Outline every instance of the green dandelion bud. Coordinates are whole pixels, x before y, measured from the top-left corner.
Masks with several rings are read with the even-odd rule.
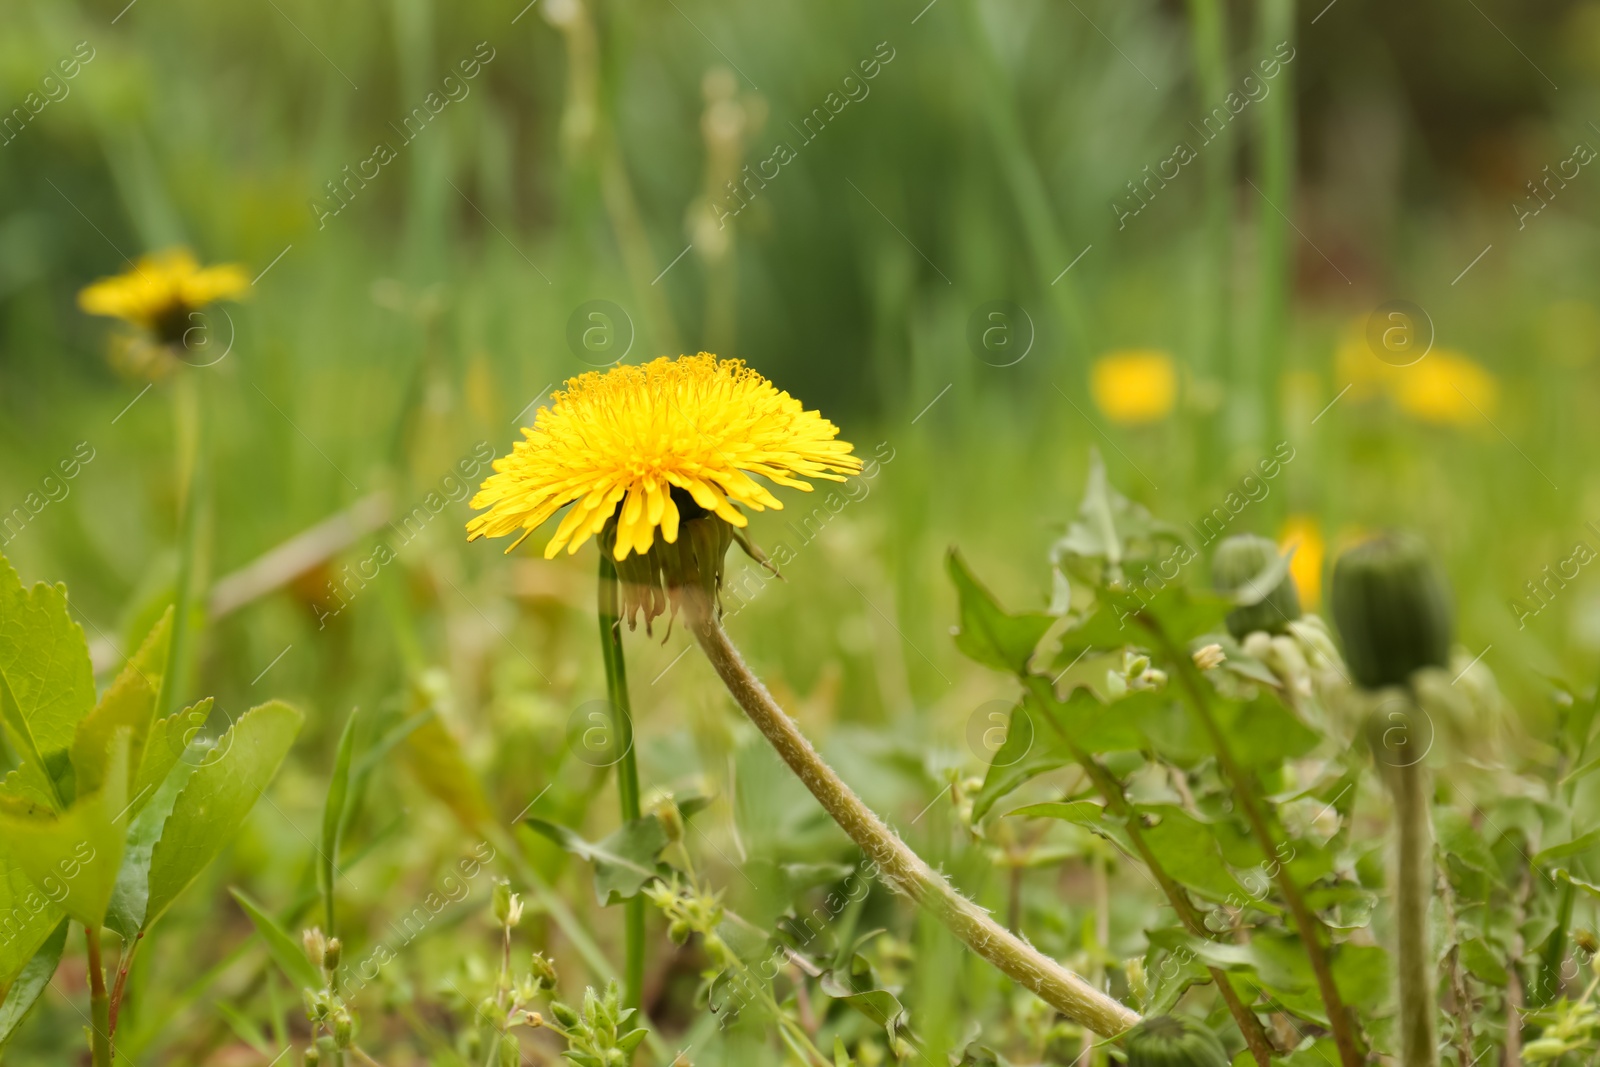
[[[1212,558],[1213,586],[1223,593],[1258,592],[1251,584],[1279,558],[1277,546],[1270,539],[1250,534],[1241,534],[1224,539],[1218,546]],[[1229,632],[1239,641],[1251,632],[1284,633],[1289,623],[1301,617],[1301,607],[1297,588],[1292,577],[1285,573],[1280,581],[1256,603],[1238,607],[1228,614],[1225,621]]]
[[[1343,643],[1347,663],[1356,682],[1368,689],[1407,684],[1417,670],[1427,667],[1447,667],[1452,636],[1452,609],[1448,584],[1422,539],[1407,533],[1389,533],[1345,551],[1335,566],[1331,589],[1332,614]]]
[[[1162,1015],[1147,1018],[1129,1032],[1126,1037],[1127,1067],[1228,1067],[1229,1059],[1222,1044],[1212,1031],[1200,1024],[1184,1018]]]

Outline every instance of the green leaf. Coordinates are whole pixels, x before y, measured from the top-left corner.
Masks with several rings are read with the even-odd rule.
[[[1455,809],[1441,808],[1434,812],[1434,822],[1439,845],[1447,855],[1452,856],[1466,866],[1490,875],[1498,881],[1501,873],[1500,867],[1482,833],[1477,830],[1465,814]]]
[[[595,868],[595,885],[597,901],[603,906],[610,906],[637,895],[646,884],[671,872],[657,858],[669,842],[666,830],[655,815],[647,815],[639,819],[632,820],[598,843],[588,842],[570,829],[536,818],[524,819],[528,826],[553,841],[566,851],[592,863]]]
[[[1014,615],[1007,613],[974,577],[956,550],[952,548],[947,557],[947,568],[958,591],[960,624],[956,637],[957,647],[969,657],[984,665],[1018,674],[1026,673],[1029,660],[1040,640],[1055,621],[1051,616],[1037,613]]]
[[[1236,902],[1248,900],[1253,895],[1238,880],[1226,865],[1213,828],[1174,805],[1151,805],[1139,807],[1141,813],[1157,816],[1158,822],[1141,830],[1144,841],[1171,877],[1206,898],[1219,902]],[[1264,910],[1275,910],[1262,900],[1259,904]]]
[[[1052,661],[1052,670],[1059,673],[1076,663],[1091,650],[1116,650],[1148,638],[1148,634],[1136,627],[1130,619],[1123,617],[1114,607],[1101,607],[1075,625],[1063,631],[1058,637],[1059,647]]]
[[[819,979],[819,988],[826,996],[842,1001],[884,1029],[892,1042],[906,1029],[909,1019],[905,1008],[893,993],[878,986],[870,964],[863,956],[855,955],[848,974],[832,968],[823,971]]]
[[[0,828],[10,849],[10,860],[70,916],[86,926],[101,927],[122,859],[127,819],[128,757],[129,732],[125,727],[113,734],[111,763],[101,790],[78,798],[62,814],[0,806]]]
[[[435,711],[431,718],[417,726],[406,738],[405,749],[409,768],[426,791],[446,806],[465,827],[473,829],[491,820],[492,813],[480,782],[468,763],[456,738]]]
[[[317,871],[319,888],[323,898],[326,926],[330,936],[335,935],[335,883],[345,812],[349,796],[350,775],[355,729],[360,709],[353,709],[341,734],[332,775],[323,810]]]
[[[62,919],[6,991],[0,1006],[0,1052],[4,1048],[49,984],[62,956],[69,925],[68,921]]]
[[[140,929],[148,929],[224,846],[230,842],[277,771],[299,731],[303,717],[294,707],[274,700],[243,714],[192,773],[177,797],[150,857],[148,903]]]
[[[6,844],[0,840],[0,988],[15,979],[65,914],[6,854]]]
[[[975,823],[981,821],[997,802],[1033,778],[1073,762],[1073,757],[1058,737],[1047,727],[1042,734],[1037,719],[1024,702],[1012,708],[1006,721],[1004,738],[993,754],[982,785],[973,802],[972,818]]]
[[[148,803],[154,791],[164,782],[205,726],[215,703],[211,697],[201,699],[189,708],[157,720],[153,723],[138,765],[133,787],[134,796],[145,798],[141,803]]]
[[[241,890],[233,888],[229,891],[245,912],[261,936],[273,960],[296,989],[321,989],[324,985],[324,979],[319,969],[311,963],[300,944],[275,921],[261,906]]]
[[[1587,852],[1600,846],[1600,827],[1579,835],[1567,842],[1549,847],[1538,852],[1533,858],[1533,865],[1541,867],[1556,859],[1562,859]]]
[[[1123,825],[1108,814],[1100,804],[1092,801],[1077,801],[1073,802],[1045,802],[1028,805],[1009,812],[1012,817],[1050,818],[1073,823],[1111,841],[1129,855],[1137,855]]]
[[[77,791],[86,793],[99,788],[106,774],[109,743],[113,733],[121,727],[130,730],[130,756],[133,766],[139,767],[151,729],[162,672],[166,663],[172,613],[169,607],[90,713],[77,724],[71,751]],[[130,811],[137,812],[147,798],[141,796],[136,784]]]
[[[1234,757],[1246,767],[1272,766],[1310,753],[1321,741],[1321,735],[1304,724],[1278,700],[1263,695],[1243,704],[1216,697],[1214,704],[1218,725],[1227,737]]]
[[[1461,962],[1467,971],[1484,983],[1501,988],[1507,987],[1511,978],[1507,969],[1491,947],[1484,941],[1476,937],[1466,937],[1460,942],[1459,949]]]
[[[69,753],[77,724],[95,706],[95,688],[87,644],[81,627],[70,618],[65,585],[37,584],[26,590],[11,563],[0,555],[0,675],[11,697],[4,702],[4,725],[7,738],[25,762],[33,759],[52,782],[62,808],[73,795]]]
[[[1065,701],[1058,700],[1044,684],[1035,684],[1028,689],[1027,702],[1036,717],[1035,731],[1041,742],[1066,737],[1079,749],[1089,754],[1139,750],[1145,747],[1145,736],[1139,727],[1145,716],[1168,703],[1168,698],[1149,691],[1131,693],[1110,704],[1103,703],[1086,689],[1074,689]]]

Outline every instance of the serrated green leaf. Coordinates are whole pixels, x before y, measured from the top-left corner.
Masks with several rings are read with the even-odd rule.
[[[142,753],[132,789],[135,797],[144,797],[141,803],[147,803],[152,794],[167,778],[205,726],[213,708],[214,700],[207,696],[189,708],[154,721]]]
[[[148,929],[221,849],[231,841],[277,771],[299,731],[303,718],[298,710],[280,701],[271,701],[248,711],[219,739],[215,749],[194,770],[175,801],[150,858],[148,902],[141,929]]]
[[[241,890],[231,887],[230,893],[249,917],[257,932],[261,935],[271,957],[295,989],[321,989],[325,983],[320,970],[311,963],[300,943],[287,932],[256,902]]]
[[[109,742],[114,731],[123,727],[130,731],[130,757],[135,768],[140,765],[153,721],[162,672],[166,663],[171,621],[170,608],[161,618],[92,710],[77,724],[71,750],[76,789],[84,793],[97,789],[104,780]],[[145,801],[135,785],[130,813],[136,813]]]
[[[59,965],[68,931],[69,923],[63,918],[28,961],[6,991],[0,1006],[0,1053],[4,1048],[45,990]]]
[[[105,925],[127,940],[135,938],[143,928],[148,903],[149,869],[153,852],[179,795],[196,768],[196,763],[184,759],[174,767],[137,814],[132,816],[125,840],[125,849],[107,912]]]
[[[957,647],[969,657],[984,665],[1018,674],[1024,673],[1035,648],[1045,633],[1055,622],[1053,617],[1039,613],[1014,615],[1006,612],[972,574],[958,552],[952,548],[947,557],[947,569],[957,589],[959,602],[959,624],[956,640]]]
[[[1308,754],[1321,742],[1321,735],[1304,724],[1287,708],[1273,697],[1262,696],[1245,703],[1216,698],[1214,706],[1218,724],[1226,736],[1235,759],[1247,767],[1266,767]]]
[[[26,762],[32,756],[54,784],[62,806],[74,796],[69,753],[77,725],[95,705],[95,688],[87,644],[81,627],[71,619],[65,586],[39,583],[26,590],[11,563],[0,555],[0,672],[10,693],[3,719],[8,738]]]
[[[598,843],[591,843],[568,828],[536,818],[524,819],[528,826],[553,841],[566,851],[594,864],[596,899],[603,906],[611,906],[636,895],[647,884],[670,873],[657,859],[669,842],[667,832],[655,815],[646,815],[640,819],[632,820]]]
[[[125,727],[112,734],[110,766],[101,790],[78,798],[63,812],[26,813],[0,806],[0,826],[9,850],[9,861],[24,872],[44,894],[57,901],[66,913],[86,926],[101,927],[122,859],[127,822],[128,751],[129,731]]]
[[[1140,805],[1140,813],[1155,816],[1157,821],[1141,830],[1144,841],[1170,876],[1200,895],[1213,901],[1234,903],[1251,899],[1252,893],[1244,887],[1227,867],[1212,827],[1173,805]],[[1261,906],[1271,911],[1271,906],[1262,901]]]

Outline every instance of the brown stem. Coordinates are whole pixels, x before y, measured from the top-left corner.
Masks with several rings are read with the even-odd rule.
[[[685,589],[686,616],[704,653],[742,709],[827,812],[868,856],[887,885],[934,915],[972,950],[1076,1023],[1104,1038],[1119,1035],[1141,1021],[1139,1015],[1101,992],[994,921],[989,913],[961,894],[911,850],[835,773],[751,672],[717,620],[713,606],[698,590]]]
[[[134,956],[144,935],[142,931],[137,933],[132,944],[128,946],[121,956],[118,973],[110,994],[109,1011],[109,1032],[114,1035],[129,973]]]
[[[1211,710],[1191,658],[1176,647],[1157,621],[1141,613],[1138,620],[1152,633],[1176,671],[1189,702],[1210,739],[1224,773],[1234,784],[1238,800],[1259,846],[1269,858],[1276,854],[1277,844],[1256,797],[1253,777],[1238,763]],[[1286,864],[1277,863],[1274,879],[1289,909],[1306,951],[1330,1022],[1330,1027],[1343,1067],[1360,1067],[1365,1062],[1350,1014],[1337,987],[1321,937],[1321,924],[1307,905],[1301,891],[1289,875]]]
[[[1206,928],[1186,891],[1170,875],[1144,839],[1137,812],[1128,804],[1120,782],[1091,755],[1079,747],[1051,715],[1044,714],[1113,812],[1123,818],[1129,840],[1171,903],[1184,926],[1194,936],[1212,938],[1214,933]],[[1245,1039],[1252,1056],[1260,1067],[1269,1067],[1276,1049],[1258,1017],[1243,1003],[1223,970],[1208,965],[1207,970]],[[1052,696],[1048,680],[1029,674],[1022,679],[1036,700],[1046,709]]]

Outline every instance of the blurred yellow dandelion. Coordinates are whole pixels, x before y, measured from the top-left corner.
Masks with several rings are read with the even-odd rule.
[[[229,264],[201,267],[191,252],[184,248],[174,248],[140,258],[127,273],[97,280],[78,293],[79,307],[87,313],[118,318],[146,330],[165,343],[176,344],[190,326],[190,314],[218,300],[237,298],[249,288],[249,279],[241,265]]]
[[[1390,390],[1398,407],[1411,416],[1425,422],[1460,426],[1477,424],[1493,414],[1498,402],[1499,386],[1494,375],[1460,352],[1436,349],[1421,361],[1405,369],[1390,382]]]
[[[497,460],[471,506],[489,509],[468,522],[468,540],[522,531],[512,548],[563,507],[572,505],[544,552],[550,559],[565,545],[571,554],[618,514],[613,556],[619,561],[650,551],[658,527],[666,544],[677,542],[680,521],[709,511],[736,528],[748,525],[739,507],[782,509],[782,503],[750,475],[760,475],[776,484],[810,491],[806,476],[838,481],[862,468],[849,443],[837,439],[839,428],[740,362],[702,353],[578,375],[543,408],[510,454]]]
[[[1285,523],[1277,540],[1282,551],[1295,550],[1290,565],[1290,573],[1299,592],[1302,604],[1308,610],[1314,610],[1320,602],[1321,581],[1326,549],[1320,525],[1314,516],[1293,514]]]
[[[1177,376],[1172,358],[1164,351],[1153,349],[1129,349],[1110,352],[1099,358],[1092,366],[1090,380],[1091,394],[1097,407],[1112,421],[1131,425],[1158,421],[1169,415],[1175,404],[1177,389]]]

